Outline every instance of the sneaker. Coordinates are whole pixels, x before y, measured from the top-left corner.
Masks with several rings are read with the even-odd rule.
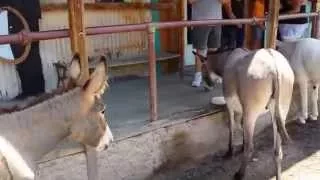
[[[216,105],[225,105],[226,103],[226,102],[223,96],[219,96],[217,97],[212,97],[211,102],[211,104]]]
[[[192,86],[195,87],[200,87],[202,80],[202,73],[200,72],[196,72],[194,76],[194,81],[193,79]]]

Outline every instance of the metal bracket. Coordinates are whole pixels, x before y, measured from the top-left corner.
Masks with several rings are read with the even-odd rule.
[[[257,25],[257,18],[255,16],[251,19],[253,19],[252,25]]]
[[[155,33],[156,31],[156,27],[153,23],[149,23],[148,26],[148,33]]]

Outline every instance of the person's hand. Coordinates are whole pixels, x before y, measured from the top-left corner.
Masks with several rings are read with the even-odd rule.
[[[237,19],[237,17],[233,14],[231,14],[229,18],[232,19]],[[238,29],[242,28],[242,25],[241,24],[236,24],[237,28],[240,28]]]

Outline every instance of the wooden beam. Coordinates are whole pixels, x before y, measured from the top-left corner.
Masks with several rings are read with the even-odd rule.
[[[70,32],[71,47],[73,54],[78,53],[80,57],[80,61],[81,71],[80,77],[78,81],[78,84],[83,85],[88,78],[89,78],[88,57],[86,49],[86,44],[85,40],[86,36],[85,30],[84,19],[84,5],[83,0],[68,0],[68,7]]]
[[[276,44],[277,33],[278,27],[279,11],[280,5],[280,1],[278,0],[270,0],[269,2],[269,6],[267,23],[267,27],[266,31],[267,33],[267,37],[266,48],[274,48],[275,50]]]

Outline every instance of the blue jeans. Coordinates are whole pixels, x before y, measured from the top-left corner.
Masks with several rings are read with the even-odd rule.
[[[222,48],[238,48],[243,46],[244,36],[244,28],[239,28],[235,26],[224,26],[223,29],[222,46]]]

